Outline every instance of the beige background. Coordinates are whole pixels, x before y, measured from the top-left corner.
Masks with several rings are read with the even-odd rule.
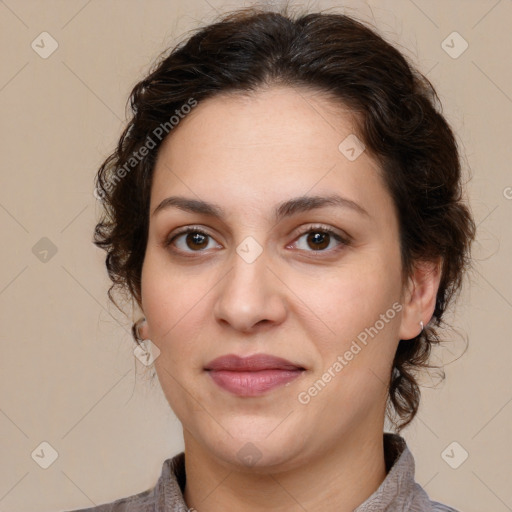
[[[157,382],[151,386],[142,364],[133,357],[130,322],[108,303],[104,253],[90,243],[100,205],[92,195],[95,170],[116,142],[124,124],[126,96],[160,51],[186,36],[187,31],[212,20],[216,14],[248,3],[217,0],[118,1],[80,0],[44,1],[0,0],[1,55],[0,96],[2,159],[0,198],[1,255],[0,282],[1,347],[0,370],[0,511],[56,511],[91,506],[143,491],[156,483],[163,461],[183,449],[180,425],[169,409]],[[385,1],[308,2],[310,9],[349,6],[349,12],[376,24],[385,37],[398,43],[435,85],[467,158],[465,166],[474,176],[467,187],[479,232],[475,252],[475,270],[467,282],[454,319],[453,342],[435,356],[448,363],[445,382],[434,390],[428,378],[418,419],[404,433],[416,459],[417,480],[432,497],[467,512],[512,510],[511,374],[510,321],[512,310],[511,234],[512,206],[511,146],[512,80],[510,53],[512,46],[512,0],[389,0]],[[454,440],[470,455],[456,470],[451,468],[440,455]],[[445,52],[441,43],[455,30],[470,44],[456,60]],[[45,30],[59,43],[57,51],[43,59],[30,45]],[[58,458],[45,470],[34,461],[43,441],[58,451]],[[462,450],[456,446],[451,460],[460,460]],[[41,253],[49,244],[50,239],[57,252]],[[470,347],[460,359],[467,340]]]

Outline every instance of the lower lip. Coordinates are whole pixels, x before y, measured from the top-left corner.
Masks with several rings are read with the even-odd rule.
[[[303,370],[270,370],[252,371],[253,372],[243,371],[213,370],[207,371],[215,383],[220,387],[238,396],[256,396],[286,384],[290,382],[302,374]]]

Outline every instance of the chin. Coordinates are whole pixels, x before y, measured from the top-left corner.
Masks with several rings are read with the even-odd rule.
[[[211,453],[215,457],[223,462],[228,469],[245,472],[260,473],[267,473],[271,471],[285,471],[301,465],[301,460],[304,455],[304,448],[303,441],[305,437],[298,432],[285,429],[277,431],[283,426],[276,428],[282,420],[276,421],[266,421],[238,422],[236,426],[225,425],[229,433],[224,432],[223,438],[212,438],[204,439],[202,443]]]

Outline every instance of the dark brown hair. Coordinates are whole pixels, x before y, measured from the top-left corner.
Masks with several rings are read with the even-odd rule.
[[[443,260],[442,274],[432,321],[416,338],[399,342],[389,380],[388,415],[399,431],[412,420],[419,408],[420,390],[415,375],[419,368],[432,366],[428,364],[431,347],[441,341],[437,329],[448,306],[460,291],[463,276],[470,265],[470,248],[476,229],[469,208],[464,204],[458,148],[452,131],[444,117],[438,96],[428,79],[409,64],[405,56],[364,23],[346,15],[331,13],[309,13],[293,16],[284,9],[280,12],[249,8],[229,13],[217,21],[196,31],[191,37],[160,57],[147,76],[133,88],[130,98],[132,116],[114,152],[104,161],[97,174],[97,192],[103,200],[104,212],[95,229],[94,243],[106,251],[106,265],[112,284],[108,296],[115,303],[112,290],[124,292],[141,304],[141,274],[148,233],[151,180],[157,153],[164,136],[174,128],[171,116],[183,118],[184,106],[223,93],[250,93],[271,85],[312,88],[326,94],[351,110],[357,119],[357,135],[380,164],[382,175],[395,204],[399,222],[403,277],[410,276],[416,262]]]

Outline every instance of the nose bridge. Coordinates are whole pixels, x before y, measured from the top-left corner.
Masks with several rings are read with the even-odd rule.
[[[249,236],[242,240],[232,253],[229,264],[230,270],[225,276],[216,301],[215,312],[218,320],[224,320],[239,330],[247,330],[262,320],[273,321],[280,321],[284,312],[284,306],[278,283],[269,268],[272,259],[268,253],[254,238]]]
[[[266,268],[270,262],[268,252],[251,236],[244,239],[235,249],[231,258],[231,271],[228,276],[228,291],[249,303],[251,299],[258,299],[260,295],[265,295],[268,282],[266,274],[270,271]]]

